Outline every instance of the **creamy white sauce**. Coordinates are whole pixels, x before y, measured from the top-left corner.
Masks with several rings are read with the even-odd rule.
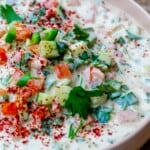
[[[40,141],[33,138],[29,138],[29,142],[26,144],[22,144],[21,141],[13,140],[10,145],[4,141],[0,141],[0,150],[10,150],[15,149],[14,144],[17,145],[19,150],[28,150],[32,149],[41,150],[45,150],[49,149],[54,150],[83,150],[81,149],[90,150],[95,150],[102,149],[108,147],[112,144],[117,142],[122,139],[126,136],[133,133],[138,128],[140,123],[142,123],[142,119],[141,116],[145,117],[150,115],[150,103],[148,104],[146,100],[146,92],[150,92],[150,82],[145,82],[146,79],[150,79],[150,37],[148,41],[147,35],[149,35],[145,33],[141,35],[145,38],[138,41],[139,46],[136,47],[134,42],[128,42],[124,47],[118,47],[119,51],[123,53],[124,60],[127,60],[128,65],[121,65],[119,64],[120,58],[115,58],[119,65],[119,69],[124,73],[120,74],[117,74],[116,79],[120,80],[129,86],[130,89],[134,92],[138,99],[139,103],[138,105],[133,105],[128,108],[137,112],[139,116],[139,118],[133,122],[119,123],[116,115],[120,108],[115,104],[110,101],[103,105],[108,106],[113,106],[115,110],[108,125],[106,125],[101,136],[100,137],[96,137],[90,134],[85,137],[85,139],[77,138],[72,141],[67,137],[69,129],[70,123],[75,122],[70,119],[66,120],[64,124],[64,132],[67,134],[60,141],[56,141],[50,137],[45,138],[51,142],[49,148],[45,147]],[[140,29],[136,23],[132,22],[132,19],[118,9],[107,4],[106,7],[112,9],[109,11],[102,6],[98,0],[84,0],[80,1],[81,5],[77,6],[68,6],[66,0],[65,1],[61,1],[62,5],[67,9],[76,11],[82,19],[74,19],[80,22],[86,27],[94,27],[96,35],[107,48],[110,49],[110,53],[114,54],[113,48],[113,42],[115,38],[126,35],[126,30],[132,30],[135,34],[139,34],[144,29]],[[25,14],[28,9],[29,0],[25,1],[26,5],[19,2],[17,9],[21,12]],[[90,9],[93,11],[93,9],[97,9],[94,22],[85,23],[84,20],[89,19],[91,14]],[[0,68],[0,77],[9,75],[8,70],[4,68]],[[113,134],[108,136],[108,129]],[[6,87],[0,83],[1,89]],[[111,32],[109,36],[107,36],[107,32]],[[147,56],[143,57],[144,53],[147,53]],[[121,21],[118,21],[120,17],[121,17]],[[0,135],[4,135],[1,132]]]

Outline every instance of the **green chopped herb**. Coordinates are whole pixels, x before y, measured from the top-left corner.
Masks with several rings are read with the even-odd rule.
[[[127,32],[127,38],[130,40],[140,40],[142,37],[138,35],[136,35],[128,31]]]
[[[71,139],[75,138],[75,137],[79,131],[82,127],[83,125],[83,124],[81,119],[79,126],[75,129],[73,128],[73,124],[70,125],[68,137]]]
[[[90,112],[90,97],[92,97],[101,96],[102,94],[99,89],[98,91],[96,88],[96,90],[88,91],[84,90],[82,87],[78,86],[76,87],[74,87],[71,91],[68,98],[65,103],[65,107],[68,111],[72,113],[72,115],[75,115],[76,113],[80,115],[80,117],[84,118],[85,120]]]
[[[43,15],[44,17],[45,12],[46,12],[45,8],[41,8],[38,12],[39,13],[35,12],[37,13],[33,12],[30,17],[33,24],[37,23],[40,19]]]
[[[22,21],[22,18],[18,15],[16,13],[11,5],[5,4],[7,5],[0,5],[0,14],[3,19],[6,19],[7,23],[10,23],[14,21]]]
[[[73,31],[75,35],[75,39],[80,40],[87,40],[87,39],[89,36],[89,34],[86,30],[86,29],[81,28],[81,27],[76,24],[75,23]]]
[[[64,54],[68,49],[68,45],[66,43],[59,41],[61,42],[56,42],[58,50],[60,54]]]
[[[88,53],[85,51],[79,56],[81,60],[82,59],[85,60],[89,58]]]
[[[32,74],[28,73],[27,73],[21,77],[17,83],[17,86],[23,87],[21,86],[26,86],[29,80],[34,79],[38,79],[38,77],[34,77],[30,75]]]
[[[18,61],[17,67],[22,70],[25,71],[27,71],[27,63],[26,62],[31,58],[31,54],[29,53],[25,53],[19,62]]]
[[[119,97],[113,100],[119,105],[120,105],[123,110],[127,108],[126,107],[137,103],[137,99],[135,95],[131,92],[128,93]]]
[[[124,38],[122,37],[118,38],[120,39],[116,39],[114,43],[117,44],[119,44],[124,45],[126,42]]]
[[[102,124],[108,123],[108,120],[109,122],[111,115],[111,111],[112,113],[113,109],[108,107],[104,107],[100,106],[101,107],[95,108],[94,113],[97,119],[100,123],[104,123]]]

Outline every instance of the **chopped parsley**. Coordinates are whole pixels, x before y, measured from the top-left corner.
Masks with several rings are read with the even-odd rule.
[[[75,39],[80,40],[87,40],[87,39],[89,36],[89,34],[86,30],[86,29],[81,28],[81,27],[76,24],[75,23],[73,31],[75,35]]]
[[[91,107],[90,101],[90,97],[92,97],[101,96],[102,94],[99,89],[98,91],[96,88],[96,90],[88,91],[84,90],[81,86],[76,86],[78,87],[74,87],[71,91],[68,98],[65,103],[65,107],[68,111],[72,113],[72,115],[78,114],[84,119],[86,119],[88,115],[90,112],[90,105]]]

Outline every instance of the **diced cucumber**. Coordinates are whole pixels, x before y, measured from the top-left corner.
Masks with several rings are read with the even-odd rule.
[[[60,104],[63,105],[65,101],[68,97],[71,90],[71,87],[64,85],[60,86],[58,86],[53,88],[50,93],[51,96],[55,97],[55,99],[57,99]]]
[[[82,42],[78,42],[70,46],[70,49],[73,56],[77,58],[78,57],[81,55],[82,55],[83,52],[87,52],[88,54],[88,48],[85,42],[81,41]]]
[[[41,41],[39,47],[40,55],[46,58],[55,58],[59,56],[59,55],[56,43],[55,41]]]
[[[52,103],[52,101],[54,98],[52,95],[44,93],[39,93],[37,98],[36,101],[38,103],[44,105],[48,105]]]
[[[106,102],[107,98],[107,95],[105,93],[104,95],[97,97],[92,97],[91,100],[91,106],[94,108],[99,106]]]
[[[71,83],[71,80],[66,78],[67,79],[63,79],[58,82],[57,86],[68,85]]]
[[[107,52],[100,52],[99,59],[99,60],[105,63],[106,65],[110,66],[112,62],[112,56]]]

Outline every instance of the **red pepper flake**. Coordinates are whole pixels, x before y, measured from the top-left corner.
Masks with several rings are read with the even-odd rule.
[[[54,133],[54,138],[55,140],[59,140],[66,134],[62,133]]]
[[[95,128],[94,130],[93,128],[93,133],[97,136],[101,136],[101,132],[99,128]]]

